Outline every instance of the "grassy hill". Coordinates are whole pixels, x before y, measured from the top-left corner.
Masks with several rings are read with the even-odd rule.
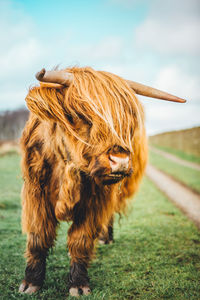
[[[185,154],[185,159],[190,156],[194,156],[194,161],[196,157],[200,157],[200,127],[194,127],[194,128],[182,130],[177,131],[167,132],[149,137],[149,141],[151,145],[158,147],[169,152],[173,152],[173,154],[180,156]]]

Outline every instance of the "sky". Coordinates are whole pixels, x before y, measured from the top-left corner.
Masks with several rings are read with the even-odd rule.
[[[96,69],[112,72],[125,78],[158,88],[188,100],[185,104],[167,102],[139,96],[144,106],[146,114],[146,127],[149,135],[166,131],[182,129],[200,125],[200,4],[200,0],[168,0],[164,1],[154,0],[77,0],[70,1],[64,0],[55,1],[51,0],[0,0],[0,111],[16,109],[25,105],[25,97],[30,87],[37,83],[34,74],[42,68],[51,69],[57,65],[61,68],[77,65],[81,67],[90,66]]]

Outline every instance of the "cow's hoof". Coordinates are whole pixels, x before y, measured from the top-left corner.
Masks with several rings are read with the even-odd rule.
[[[79,295],[89,295],[91,292],[90,288],[87,286],[81,286],[79,287],[71,287],[69,290],[70,295],[75,297],[79,297]]]
[[[38,291],[41,287],[39,286],[34,286],[33,284],[29,283],[28,283],[24,280],[23,280],[19,288],[19,292],[22,293],[28,294],[32,294]]]

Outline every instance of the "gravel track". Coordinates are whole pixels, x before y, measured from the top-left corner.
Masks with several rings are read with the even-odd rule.
[[[151,165],[148,165],[146,170],[146,174],[165,195],[178,207],[194,222],[199,229],[200,229],[200,195],[192,191],[188,188],[184,186],[163,172]]]

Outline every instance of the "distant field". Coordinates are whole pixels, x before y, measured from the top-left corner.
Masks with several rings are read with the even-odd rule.
[[[121,218],[120,225],[117,218],[115,224],[115,244],[99,246],[95,259],[92,263],[89,272],[93,294],[85,299],[92,300],[131,300],[136,299],[149,300],[153,299],[158,300],[163,299],[196,300],[200,299],[200,234],[192,223],[184,217],[146,177],[135,200],[129,209],[129,216]],[[67,289],[67,277],[69,265],[69,260],[66,249],[66,236],[68,225],[63,222],[58,231],[58,236],[55,248],[50,255],[48,259],[46,280],[42,290],[33,296],[19,295],[18,287],[24,273],[25,263],[23,256],[26,238],[21,233],[20,219],[21,211],[20,191],[22,182],[19,167],[20,157],[16,154],[0,157],[0,239],[1,243],[0,254],[0,299],[4,300],[11,299],[29,299],[33,300],[42,299],[49,300],[57,299],[62,300],[66,299]],[[74,299],[72,296],[67,299]]]
[[[174,154],[180,156],[184,156],[183,159],[187,159],[195,162],[200,162],[200,127],[197,127],[193,128],[184,130],[168,132],[149,137],[149,140],[150,144],[160,148],[161,149],[166,150],[170,152],[174,152]]]
[[[164,151],[174,155],[177,157],[187,161],[192,162],[199,164],[200,164],[200,156],[196,156],[191,154],[188,154],[180,150],[174,149],[168,147],[160,146],[156,145],[156,148]]]
[[[0,156],[7,155],[5,154],[11,153],[9,154],[14,153],[18,153],[20,152],[19,141],[20,140],[11,140],[7,141],[0,141]]]
[[[200,193],[200,171],[195,170],[189,167],[183,166],[170,160],[170,159],[166,158],[159,154],[155,153],[154,152],[150,150],[149,155],[149,160],[150,164],[151,164],[160,170],[163,171],[172,176],[176,179],[180,181],[192,189]]]
[[[185,130],[169,132],[161,134],[156,135],[149,138],[149,143],[156,148],[164,151],[174,155],[177,157],[187,161],[195,163],[200,164],[200,127]],[[149,155],[149,162],[160,170],[165,172],[194,190],[200,193],[200,171],[195,170],[189,167],[183,166],[180,164],[172,161],[168,158],[163,157],[162,154],[154,153],[152,148]]]

